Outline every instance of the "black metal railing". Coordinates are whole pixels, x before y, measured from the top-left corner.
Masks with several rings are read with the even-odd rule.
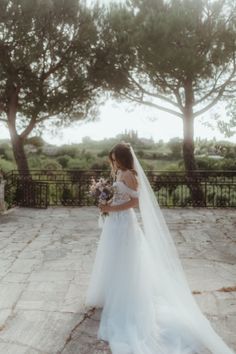
[[[106,178],[110,178],[110,171],[104,170],[51,170],[47,171],[43,170],[34,170],[28,173],[12,171],[6,175],[6,199],[8,204],[35,207],[41,207],[66,205],[71,206],[85,206],[94,205],[94,200],[89,194],[89,186],[91,182],[91,177],[98,178],[102,176]],[[192,171],[191,177],[184,172],[168,171],[145,171],[148,178],[160,205],[164,207],[190,207],[194,206],[217,207],[236,207],[236,171],[199,171]],[[201,200],[193,200],[192,195],[194,188],[202,191],[201,196]]]
[[[199,170],[197,171],[193,171],[189,177],[185,172],[165,171],[146,171],[147,176],[161,206],[170,207],[183,207],[194,206],[217,207],[236,207],[236,171],[203,171]],[[201,189],[204,200],[193,200],[191,192],[194,189]]]

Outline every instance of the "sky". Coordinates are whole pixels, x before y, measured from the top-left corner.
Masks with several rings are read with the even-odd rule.
[[[132,104],[117,103],[109,99],[106,104],[100,108],[100,118],[94,122],[82,123],[75,123],[70,127],[53,130],[49,128],[44,130],[42,137],[47,142],[56,145],[80,143],[85,135],[94,140],[101,140],[105,138],[114,137],[118,134],[123,133],[127,130],[133,130],[137,131],[139,137],[152,138],[156,142],[161,139],[167,141],[174,137],[183,137],[183,132],[182,120],[179,118],[152,108],[148,108],[140,105],[136,107]],[[211,139],[215,137],[218,140],[227,140],[236,143],[236,134],[229,139],[224,137],[218,130],[213,127],[208,127],[204,126],[204,122],[214,122],[213,115],[217,111],[222,108],[216,106],[212,111],[204,116],[195,119],[195,137]],[[9,138],[9,131],[0,123],[0,139]]]

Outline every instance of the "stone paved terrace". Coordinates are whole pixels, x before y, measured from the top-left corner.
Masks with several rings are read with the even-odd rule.
[[[100,315],[99,310],[91,309],[85,314],[83,303],[100,233],[97,224],[98,210],[94,207],[84,207],[82,208],[49,208],[45,210],[16,208],[0,216],[0,348],[0,354],[100,354],[110,353],[106,342],[97,340],[96,335]],[[219,334],[236,350],[236,209],[164,209],[163,211],[176,244],[191,288],[202,310],[208,317]]]

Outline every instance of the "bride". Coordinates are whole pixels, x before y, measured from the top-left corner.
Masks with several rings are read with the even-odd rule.
[[[85,306],[102,308],[101,317],[97,337],[109,342],[110,347],[113,354],[199,354],[207,353],[218,354],[235,354],[214,330],[207,318],[203,315],[192,294],[186,279],[177,251],[151,186],[131,146],[123,142],[114,146],[109,154],[112,170],[116,176],[116,180],[113,184],[115,192],[110,204],[100,206],[101,211],[110,213],[104,221],[86,297]],[[139,206],[141,217],[141,225],[133,208]]]

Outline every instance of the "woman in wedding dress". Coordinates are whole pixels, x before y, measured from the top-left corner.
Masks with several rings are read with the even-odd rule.
[[[215,331],[198,306],[190,290],[175,246],[151,186],[131,146],[123,142],[114,146],[109,155],[113,173],[117,177],[113,184],[115,192],[111,202],[106,205],[100,205],[101,211],[109,213],[104,222],[86,296],[85,306],[102,308],[101,316],[97,338],[108,341],[113,354],[235,354]],[[133,207],[139,206],[141,221],[140,225]]]

